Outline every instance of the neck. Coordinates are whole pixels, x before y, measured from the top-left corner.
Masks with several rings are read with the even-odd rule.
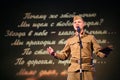
[[[83,35],[84,30],[82,29],[80,32],[80,36]],[[75,34],[78,35],[79,34],[76,30]]]
[[[84,30],[82,29],[81,28],[80,34],[83,34]],[[76,33],[78,33],[77,30]]]

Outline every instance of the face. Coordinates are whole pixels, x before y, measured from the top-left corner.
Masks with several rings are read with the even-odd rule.
[[[74,29],[77,30],[77,27],[80,27],[80,29],[83,29],[85,25],[84,21],[82,19],[78,19],[74,21],[73,24]]]

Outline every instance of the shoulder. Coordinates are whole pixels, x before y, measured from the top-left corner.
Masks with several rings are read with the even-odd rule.
[[[73,35],[69,37],[66,41],[67,43],[73,41],[74,41],[75,37],[75,35]]]
[[[74,39],[74,35],[70,36],[67,40],[68,41],[72,39],[73,37]]]
[[[71,35],[68,39],[71,39],[75,37],[75,35]]]
[[[84,35],[86,37],[90,37],[91,38],[95,36],[91,34],[85,32]]]
[[[92,38],[96,36],[89,34],[88,37]]]
[[[92,34],[90,34],[85,32],[85,35],[91,38],[96,37]]]
[[[85,34],[86,39],[91,40],[95,40],[96,39],[94,35],[90,34]]]

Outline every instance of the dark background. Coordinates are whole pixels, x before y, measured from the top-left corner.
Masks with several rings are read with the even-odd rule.
[[[28,12],[32,12],[34,14],[45,14],[49,15],[50,14],[54,14],[71,13],[76,12],[76,14],[83,13],[97,13],[97,18],[96,16],[95,20],[102,17],[105,20],[103,24],[97,27],[91,27],[86,29],[91,30],[106,30],[111,34],[101,35],[94,35],[99,39],[106,39],[110,42],[109,43],[113,45],[114,49],[108,58],[102,59],[103,62],[104,61],[108,62],[105,64],[96,63],[96,80],[119,80],[119,73],[120,75],[119,69],[120,65],[119,64],[120,49],[119,48],[120,41],[119,40],[119,19],[119,13],[118,2],[108,1],[93,1],[69,0],[63,1],[35,0],[25,0],[27,1],[21,0],[14,1],[6,0],[5,1],[1,1],[1,7],[0,5],[1,10],[0,13],[1,11],[0,17],[1,15],[0,24],[0,36],[1,34],[0,41],[2,46],[1,47],[0,52],[1,58],[0,63],[1,65],[0,70],[1,74],[0,75],[2,80],[10,80],[8,79],[15,80],[27,80],[26,77],[27,76],[16,76],[16,72],[18,72],[21,68],[25,68],[29,70],[32,69],[38,70],[39,71],[44,70],[55,69],[59,72],[62,70],[67,69],[67,66],[62,66],[64,65],[57,64],[57,60],[55,58],[54,60],[56,64],[57,65],[38,65],[34,67],[26,67],[26,65],[22,66],[16,66],[12,65],[15,63],[16,58],[21,57],[21,53],[23,49],[27,47],[26,45],[20,46],[10,46],[10,43],[14,41],[17,38],[15,37],[5,37],[6,33],[6,30],[23,31],[28,32],[28,31],[33,29],[35,31],[41,31],[45,29],[49,32],[54,31],[58,32],[59,31],[65,31],[70,30],[73,28],[65,27],[52,27],[40,28],[37,30],[33,28],[21,29],[23,28],[18,29],[17,27],[18,23],[19,25],[23,19],[24,13]],[[61,39],[62,38],[66,39],[70,36],[64,36],[58,37],[58,35],[57,34],[53,35],[49,34],[48,35],[47,37],[25,37],[20,39],[23,39],[24,41],[31,40],[55,40],[57,41]],[[26,60],[29,59],[54,59],[48,55],[41,56],[37,56],[31,55],[29,57],[23,56]],[[48,76],[49,77],[37,78],[40,80],[61,80],[66,79],[66,75],[65,77],[61,76],[54,77]],[[37,49],[41,49],[45,50],[49,45],[44,46],[40,45],[41,46],[31,46],[30,48],[34,51]],[[64,45],[59,46],[59,45],[55,44],[57,45],[52,45],[53,48],[61,50],[64,46]],[[85,21],[89,21],[91,19],[89,18],[85,18],[84,17]],[[46,22],[52,22],[47,19],[46,18]],[[99,61],[101,61],[101,59],[94,57]],[[107,45],[105,44],[101,44],[102,46]],[[54,20],[52,20],[56,22],[57,20],[58,19]],[[34,22],[34,20],[30,20],[33,22]],[[37,75],[33,76],[36,77],[37,77]],[[70,20],[72,20],[71,17]]]

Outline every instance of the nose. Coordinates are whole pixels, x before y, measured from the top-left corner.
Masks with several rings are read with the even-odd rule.
[[[79,26],[78,22],[77,24],[76,22],[76,26]]]

